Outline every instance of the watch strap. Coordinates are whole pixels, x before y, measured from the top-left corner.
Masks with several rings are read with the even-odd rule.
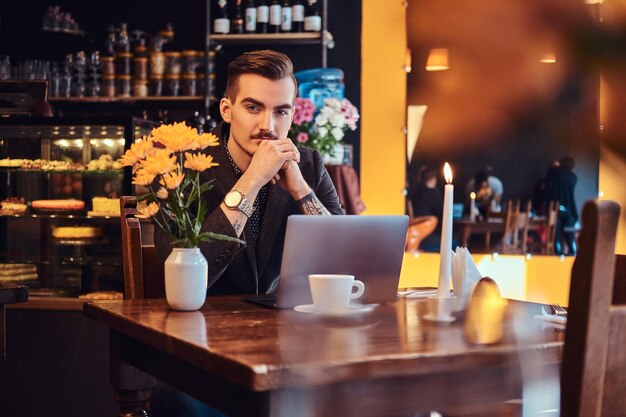
[[[237,190],[233,190],[240,193],[242,198],[237,208],[241,211],[249,218],[251,217],[254,211],[254,207],[243,193]]]

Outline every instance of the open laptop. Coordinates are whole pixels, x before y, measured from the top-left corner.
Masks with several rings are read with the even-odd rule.
[[[308,274],[350,274],[365,284],[365,294],[358,299],[359,303],[380,303],[392,301],[396,298],[409,220],[408,216],[400,215],[365,216],[361,215],[328,216],[293,215],[288,217],[278,290],[274,295],[259,295],[246,300],[277,308],[292,308],[299,305],[312,303],[308,279]]]

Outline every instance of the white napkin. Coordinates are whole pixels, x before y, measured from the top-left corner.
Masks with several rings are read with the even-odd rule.
[[[457,299],[455,311],[460,311],[465,309],[471,294],[475,285],[483,277],[478,269],[468,249],[467,248],[457,247],[452,254],[452,261],[451,270],[454,289]]]

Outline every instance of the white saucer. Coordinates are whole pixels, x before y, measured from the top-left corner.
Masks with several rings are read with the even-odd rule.
[[[365,305],[353,303],[350,303],[347,308],[339,310],[325,311],[316,309],[313,304],[301,305],[294,307],[295,311],[304,313],[317,314],[327,316],[333,316],[338,317],[354,315],[366,313],[373,311],[376,306],[375,304]]]
[[[456,318],[452,316],[444,317],[446,316],[439,317],[429,314],[425,314],[422,318],[428,321],[434,322],[449,323],[453,322],[457,319]]]

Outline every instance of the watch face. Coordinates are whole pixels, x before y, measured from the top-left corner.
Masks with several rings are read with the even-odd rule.
[[[235,191],[231,191],[225,195],[224,202],[227,207],[229,207],[236,208],[240,203],[242,199],[242,194],[239,192]]]

